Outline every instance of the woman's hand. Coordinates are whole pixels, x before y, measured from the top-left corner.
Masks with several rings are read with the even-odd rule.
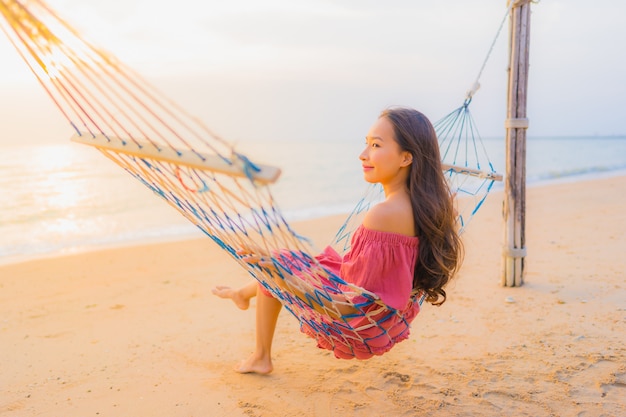
[[[243,248],[236,251],[236,253],[242,261],[252,265],[257,265],[263,268],[268,269],[271,274],[276,274],[279,272],[275,264],[270,256],[264,253],[259,253],[259,251],[255,251],[255,253],[251,253],[253,252],[247,248]]]

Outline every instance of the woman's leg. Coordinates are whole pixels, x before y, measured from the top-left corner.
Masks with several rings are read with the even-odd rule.
[[[256,343],[255,352],[247,359],[241,363],[235,370],[241,373],[252,373],[267,374],[273,371],[273,367],[271,357],[271,349],[277,321],[282,305],[278,300],[265,294],[259,290],[257,294],[256,313]]]
[[[238,289],[234,289],[227,286],[218,286],[212,289],[212,293],[222,298],[228,298],[232,300],[238,308],[245,310],[249,308],[250,300],[253,297],[257,295],[257,290],[258,284],[255,279],[248,284]]]

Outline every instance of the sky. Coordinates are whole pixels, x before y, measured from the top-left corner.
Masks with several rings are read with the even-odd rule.
[[[384,2],[372,0],[178,0],[174,3],[145,0],[48,0],[48,4],[85,37],[118,57],[222,136],[235,141],[275,139],[314,140],[321,137],[342,140],[361,140],[380,110],[391,105],[406,105],[419,109],[435,121],[462,104],[467,90],[472,86],[485,59],[506,10],[506,0],[391,0]],[[528,102],[529,136],[549,136],[626,135],[624,116],[626,106],[626,55],[621,50],[626,42],[625,3],[620,0],[542,0],[532,5]],[[66,142],[72,132],[1,31],[0,34],[0,144]],[[506,100],[508,21],[496,42],[480,80],[481,86],[471,105],[481,136],[503,136]]]

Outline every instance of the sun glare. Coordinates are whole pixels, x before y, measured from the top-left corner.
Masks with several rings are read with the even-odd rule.
[[[43,210],[68,211],[64,216],[66,220],[71,221],[71,210],[78,205],[84,192],[81,188],[81,183],[75,176],[76,170],[71,167],[77,160],[78,156],[72,146],[42,146],[39,151],[32,154],[32,169],[37,171],[39,181],[33,196],[34,202]],[[64,224],[64,228],[68,228],[70,224]]]
[[[70,67],[75,65],[69,57],[59,50],[59,48],[54,48],[50,53],[40,57],[45,66],[44,70],[50,78],[58,78],[63,70]]]

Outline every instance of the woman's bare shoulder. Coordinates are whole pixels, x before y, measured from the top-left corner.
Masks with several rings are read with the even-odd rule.
[[[368,229],[386,232],[397,233],[409,236],[414,236],[415,234],[412,211],[410,205],[389,201],[384,201],[372,207],[365,216],[363,222],[363,226]]]

